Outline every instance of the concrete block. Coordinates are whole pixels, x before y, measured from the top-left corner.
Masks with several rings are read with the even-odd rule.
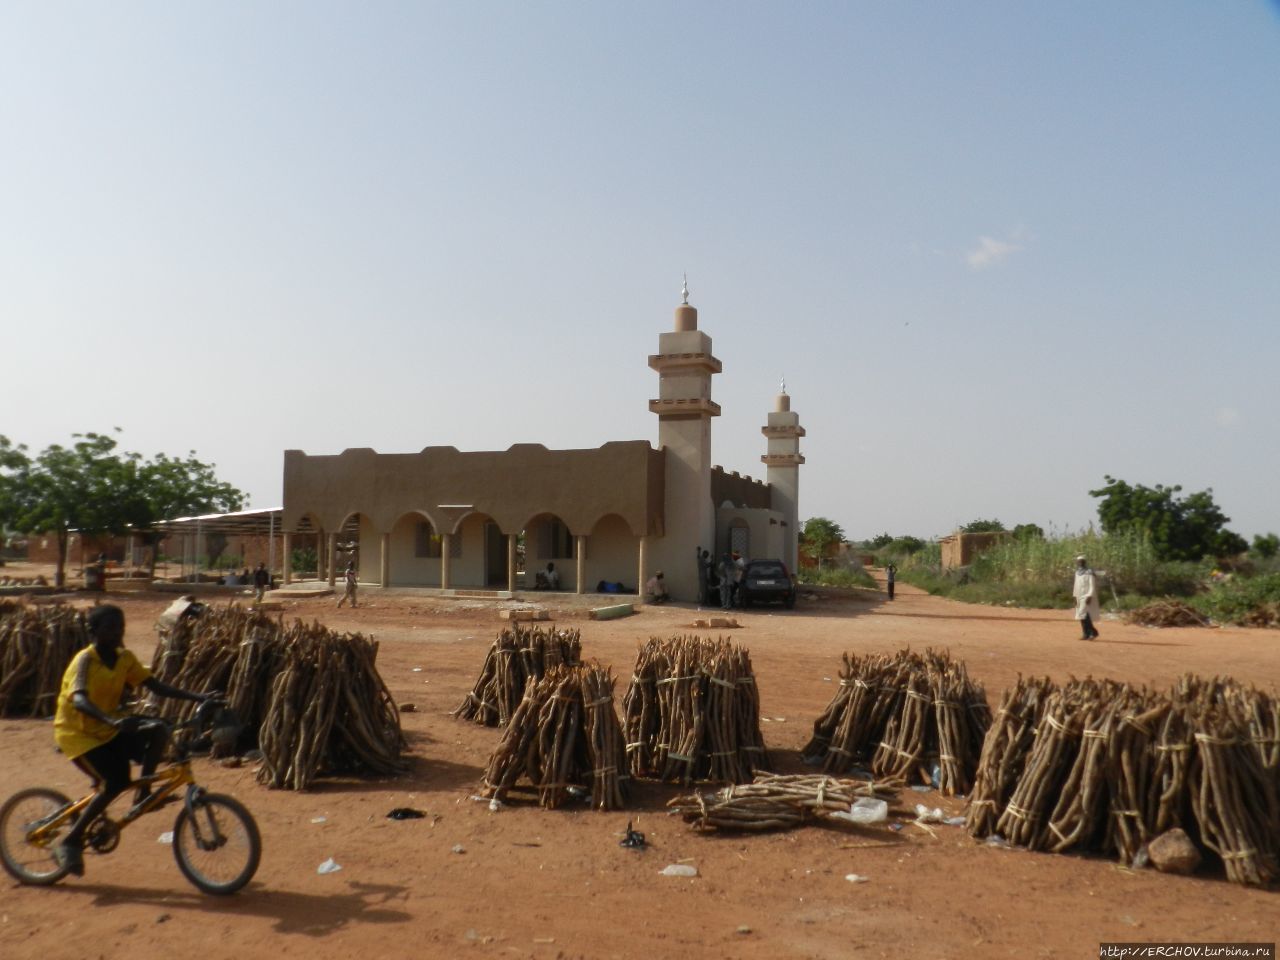
[[[611,620],[631,615],[635,612],[633,603],[626,603],[593,609],[589,611],[589,618],[593,620]]]
[[[540,609],[509,609],[500,611],[499,615],[500,619],[516,622],[535,621],[545,621],[550,619],[549,611]]]

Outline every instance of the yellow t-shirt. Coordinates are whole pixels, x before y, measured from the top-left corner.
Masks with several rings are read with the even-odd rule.
[[[99,655],[95,646],[89,645],[73,657],[64,674],[58,699],[54,724],[55,739],[59,748],[70,760],[110,741],[117,733],[116,729],[80,711],[72,701],[72,694],[82,690],[94,705],[108,715],[117,714],[125,685],[137,687],[152,675],[150,669],[143,665],[132,652],[124,648],[118,650],[115,668],[108,668]]]

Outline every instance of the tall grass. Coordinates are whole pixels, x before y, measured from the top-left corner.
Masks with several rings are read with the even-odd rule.
[[[1070,607],[1076,555],[1084,554],[1101,581],[1104,603],[1110,598],[1112,606],[1118,598],[1192,594],[1198,590],[1207,571],[1201,564],[1160,562],[1147,536],[1133,533],[1105,535],[1090,531],[1053,538],[1004,539],[977,556],[969,567],[956,571],[942,571],[938,544],[897,560],[902,578],[931,592],[969,601],[1043,607]],[[1120,606],[1131,606],[1134,601],[1121,599]]]

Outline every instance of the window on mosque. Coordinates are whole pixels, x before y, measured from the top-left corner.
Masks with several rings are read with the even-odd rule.
[[[539,532],[538,555],[543,558],[550,559],[573,559],[575,542],[566,525],[558,519],[553,519],[545,522],[541,525]]]
[[[427,522],[420,522],[416,524],[415,535],[415,558],[441,558],[441,548],[442,539],[435,531],[431,523]]]

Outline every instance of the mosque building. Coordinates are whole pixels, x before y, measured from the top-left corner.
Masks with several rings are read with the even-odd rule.
[[[763,483],[712,464],[711,433],[721,407],[712,399],[712,378],[723,371],[684,288],[671,330],[660,334],[657,351],[647,361],[659,376],[658,395],[648,406],[658,419],[658,446],[643,440],[610,442],[594,449],[551,450],[538,443],[516,444],[504,451],[462,452],[452,446],[428,447],[414,454],[388,454],[361,447],[330,456],[285,450],[281,522],[287,583],[293,538],[317,536],[320,575],[333,583],[344,556],[353,556],[361,582],[395,586],[436,588],[456,594],[474,590],[514,592],[533,587],[535,573],[554,563],[561,591],[594,592],[603,584],[621,584],[624,592],[642,592],[647,579],[660,569],[674,600],[697,599],[697,550],[735,551],[747,558],[777,558],[797,570],[799,441],[805,434],[783,385],[764,426],[766,479]]]

